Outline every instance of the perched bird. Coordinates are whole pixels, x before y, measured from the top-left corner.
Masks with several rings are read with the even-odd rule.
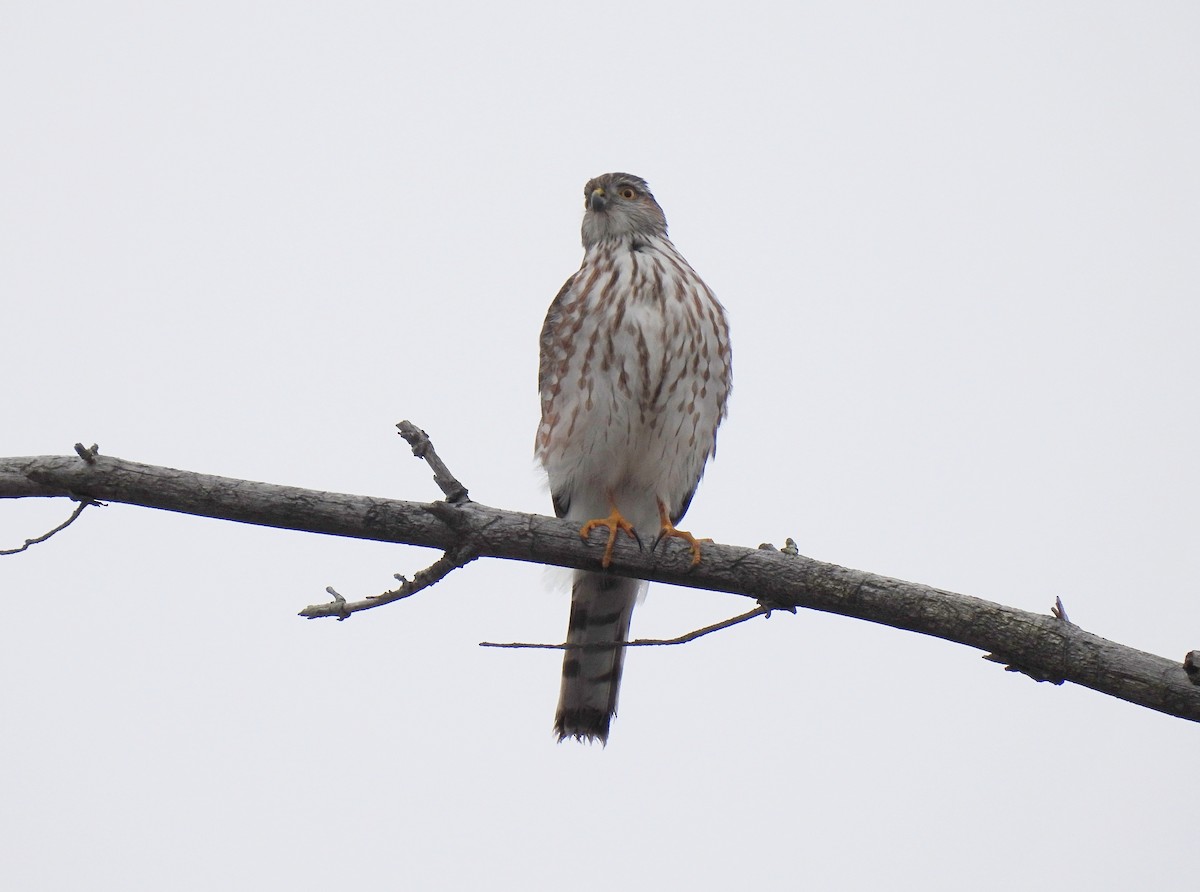
[[[665,214],[642,178],[624,173],[609,173],[590,180],[584,188],[583,263],[552,301],[541,332],[539,378],[541,417],[535,453],[545,468],[556,514],[579,523],[584,540],[597,528],[608,532],[600,571],[576,571],[572,589],[568,644],[609,646],[569,648],[565,653],[555,731],[560,741],[568,737],[606,742],[616,706],[625,650],[610,643],[627,641],[632,611],[643,582],[613,575],[607,571],[618,534],[681,538],[691,547],[693,564],[700,560],[699,540],[674,526],[685,514],[709,458],[715,452],[717,428],[724,417],[731,384],[731,350],[724,308],[668,238]]]

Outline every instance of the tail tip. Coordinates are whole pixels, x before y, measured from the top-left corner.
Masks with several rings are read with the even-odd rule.
[[[606,745],[609,734],[612,714],[593,707],[580,707],[580,708],[560,710],[556,716],[554,731],[560,743],[569,738],[588,743],[599,741],[602,745]]]

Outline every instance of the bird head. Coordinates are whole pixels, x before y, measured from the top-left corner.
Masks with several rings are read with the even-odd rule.
[[[585,249],[603,241],[667,235],[667,226],[664,213],[642,178],[627,173],[609,173],[591,179],[584,188],[585,213],[582,225],[582,238]]]

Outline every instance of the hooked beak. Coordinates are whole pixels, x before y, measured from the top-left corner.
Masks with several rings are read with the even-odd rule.
[[[608,204],[608,200],[603,187],[596,187],[589,196],[587,205],[589,210],[597,212],[601,212],[605,210]]]

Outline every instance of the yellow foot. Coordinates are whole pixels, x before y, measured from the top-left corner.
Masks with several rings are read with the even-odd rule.
[[[589,520],[582,527],[580,531],[581,538],[586,541],[594,528],[605,527],[609,530],[608,537],[601,563],[603,568],[609,567],[612,557],[612,553],[618,532],[619,530],[636,539],[636,534],[632,525],[621,514],[614,503],[609,517]]]
[[[706,542],[710,543],[714,540],[709,538],[699,539],[689,532],[677,529],[672,522],[665,504],[661,500],[658,502],[661,526],[660,538],[667,537],[680,538],[689,544],[692,552],[692,558],[691,565],[694,566],[701,561],[701,551],[700,544]]]

